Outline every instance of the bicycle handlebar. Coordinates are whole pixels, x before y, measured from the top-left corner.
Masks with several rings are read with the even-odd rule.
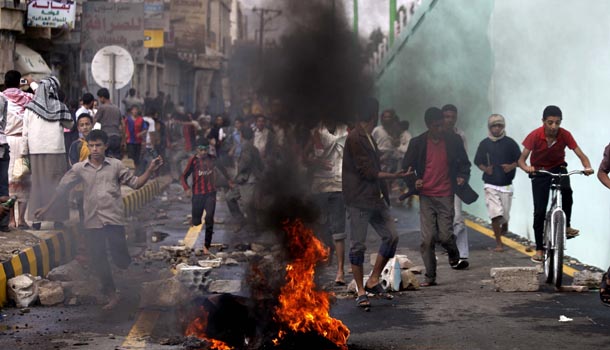
[[[585,170],[573,170],[567,173],[554,173],[544,170],[540,169],[542,170],[537,170],[533,172],[532,171],[532,175],[536,175],[543,174],[548,175],[554,177],[563,177],[570,176],[576,174],[585,174]]]

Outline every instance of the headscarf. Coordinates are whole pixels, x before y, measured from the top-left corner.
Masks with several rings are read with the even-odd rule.
[[[16,88],[8,88],[1,93],[6,97],[6,99],[15,104],[23,108],[33,99],[34,95],[30,93],[25,92],[20,89]]]
[[[499,114],[492,114],[488,119],[488,127],[489,131],[488,136],[493,142],[496,142],[501,139],[505,136],[505,129],[503,128],[500,136],[496,137],[491,133],[491,127],[495,125],[500,125],[505,126],[505,120],[503,116]]]
[[[34,95],[34,99],[24,107],[32,111],[42,118],[51,122],[60,121],[72,121],[71,115],[66,105],[58,99],[58,94],[60,86],[58,79],[54,76],[41,80],[39,86]]]

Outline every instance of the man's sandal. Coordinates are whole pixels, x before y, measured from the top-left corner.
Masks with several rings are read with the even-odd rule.
[[[371,304],[366,294],[365,294],[358,296],[356,299],[357,306],[361,308],[370,308]]]
[[[365,284],[364,288],[366,292],[376,295],[380,297],[388,300],[392,300],[394,297],[390,294],[386,292],[382,286],[379,283],[372,287],[369,287]]]

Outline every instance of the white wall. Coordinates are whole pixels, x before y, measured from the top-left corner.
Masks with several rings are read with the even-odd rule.
[[[426,0],[414,20],[426,14],[415,31],[410,27],[397,38],[377,79],[377,89],[382,108],[394,107],[401,118],[410,120],[414,136],[424,131],[423,115],[426,107],[454,103],[460,111],[458,124],[466,131],[469,142],[468,152],[472,160],[478,144],[487,135],[486,120],[490,113],[502,113],[507,119],[507,133],[520,144],[529,132],[542,125],[542,110],[551,103],[562,108],[564,118],[562,126],[571,131],[597,172],[604,148],[610,141],[610,128],[606,126],[610,83],[610,1],[600,0],[577,1],[535,0],[468,0],[468,6],[461,0],[437,0],[431,8],[432,1]],[[573,176],[574,202],[572,226],[581,230],[581,237],[567,242],[567,253],[585,263],[604,268],[610,264],[610,192],[595,177]],[[530,181],[520,169],[515,181],[515,194],[511,216],[511,231],[533,240],[532,224],[533,212]],[[488,218],[482,197],[472,205],[464,207],[466,211],[483,218]],[[483,196],[481,172],[473,166],[471,184]],[[567,160],[571,169],[583,168],[574,153],[569,150]]]
[[[610,84],[610,2],[602,0],[559,2],[551,0],[513,0],[495,2],[489,32],[495,64],[489,96],[493,110],[503,114],[508,118],[508,132],[520,142],[534,128],[542,125],[541,118],[545,105],[554,104],[562,109],[564,117],[562,126],[571,132],[581,148],[589,157],[595,170],[599,167],[604,148],[610,141],[610,129],[606,126],[608,107],[608,88]],[[577,257],[583,262],[606,268],[610,263],[610,191],[601,185],[595,176],[573,176],[574,203],[572,225],[581,230],[581,237],[567,242],[567,254]],[[519,232],[531,232],[532,220],[531,188],[529,179],[521,171],[515,183],[517,189],[513,214],[513,229]],[[567,160],[570,169],[582,168],[580,160],[569,150]]]

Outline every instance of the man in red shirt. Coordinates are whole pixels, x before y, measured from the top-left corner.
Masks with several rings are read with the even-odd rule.
[[[538,170],[544,170],[555,173],[567,173],[567,164],[565,160],[565,147],[573,150],[582,163],[586,175],[594,174],[589,159],[578,146],[570,132],[560,127],[562,120],[562,112],[559,107],[551,105],[544,109],[542,118],[543,126],[536,129],[530,133],[522,143],[524,147],[518,162],[520,168],[530,174]],[[548,203],[550,186],[552,178],[548,176],[531,177],[534,206],[534,219],[533,226],[536,244],[536,253],[531,260],[540,264],[543,260],[543,239],[544,221]],[[571,212],[573,201],[569,178],[565,177],[561,182],[562,207],[566,215],[566,235],[568,239],[576,237],[579,231],[571,227]],[[526,163],[531,152],[532,156],[529,167]]]
[[[204,219],[205,229],[205,234],[203,250],[204,254],[209,254],[213,232],[214,218],[216,203],[216,187],[217,173],[215,165],[215,157],[209,154],[209,144],[206,139],[201,139],[197,149],[197,153],[190,158],[184,171],[181,177],[181,183],[187,196],[192,196],[192,225],[197,226],[202,224],[202,216],[205,209],[206,214]],[[187,180],[192,174],[192,190],[188,185]]]
[[[425,120],[428,131],[412,139],[402,164],[402,168],[415,175],[414,185],[410,183],[409,188],[415,188],[420,197],[420,220],[422,241],[420,249],[426,270],[425,276],[426,280],[420,285],[425,286],[436,286],[436,265],[435,246],[437,239],[447,251],[449,256],[449,263],[454,270],[464,269],[469,266],[468,260],[460,259],[460,252],[456,244],[456,238],[453,233],[454,207],[454,198],[456,194],[468,204],[477,199],[470,200],[462,197],[465,189],[469,188],[467,182],[469,178],[471,164],[468,159],[462,139],[456,133],[444,131],[444,118],[442,112],[439,108],[433,107],[425,111]]]

